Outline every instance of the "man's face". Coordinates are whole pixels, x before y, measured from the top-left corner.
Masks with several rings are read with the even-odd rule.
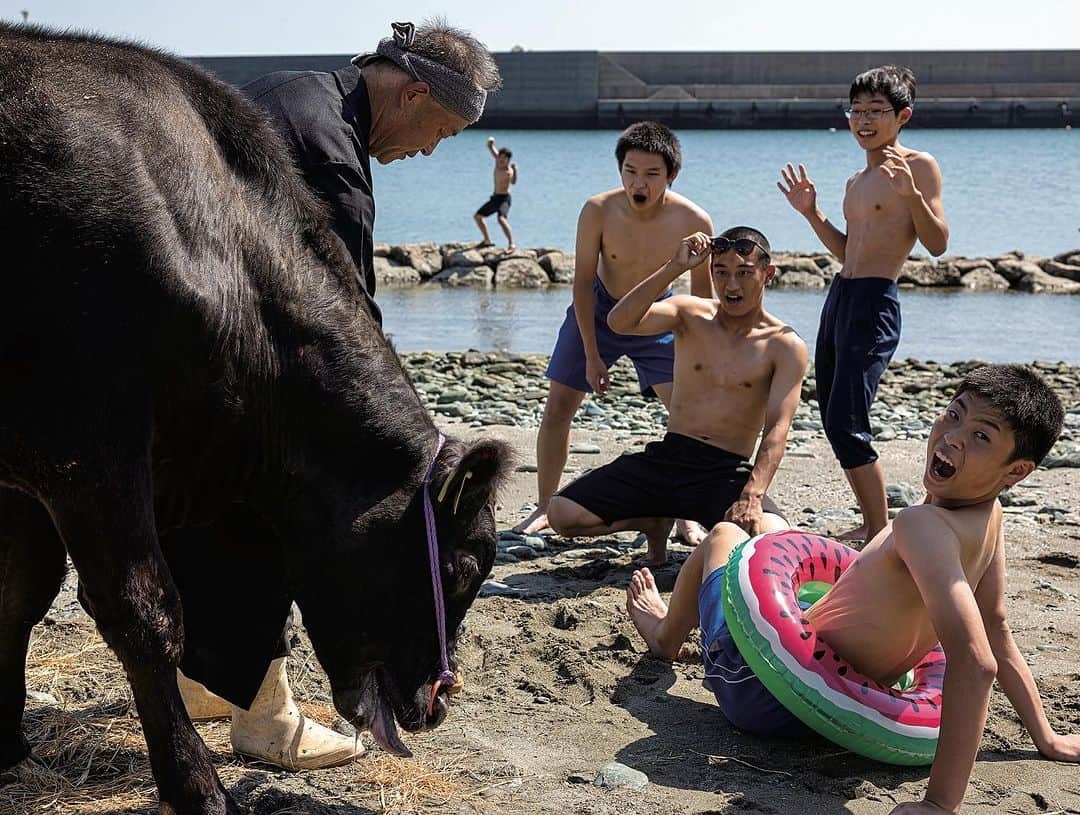
[[[508,169],[510,164],[510,156],[504,153],[499,153],[497,157],[497,166],[501,169]]]
[[[912,108],[903,108],[899,111],[894,110],[892,104],[883,93],[876,92],[872,94],[858,94],[851,104],[852,115],[849,120],[849,128],[861,147],[865,150],[879,149],[892,143],[896,140],[901,126],[910,118]]]
[[[721,253],[713,253],[711,260],[711,272],[713,284],[721,309],[728,315],[734,317],[744,316],[761,306],[765,286],[774,273],[776,268],[769,264],[766,256],[762,255],[760,249],[755,248],[749,257],[740,256],[733,248]]]
[[[412,157],[419,153],[430,157],[442,139],[457,135],[469,124],[465,119],[446,110],[431,97],[426,83],[412,82],[405,86],[396,100],[398,104],[384,122],[376,124],[377,133],[373,133],[371,139],[371,154],[381,164]]]
[[[637,209],[647,209],[661,200],[669,184],[675,178],[668,176],[666,164],[661,156],[633,149],[628,151],[624,158],[620,173],[623,186],[631,207]]]
[[[940,500],[960,504],[976,503],[993,498],[1005,487],[1013,485],[1032,471],[1035,466],[1033,462],[1024,460],[1010,461],[1015,445],[1014,433],[1005,421],[986,400],[975,394],[967,392],[954,399],[934,422],[928,441],[923,483],[929,493]]]

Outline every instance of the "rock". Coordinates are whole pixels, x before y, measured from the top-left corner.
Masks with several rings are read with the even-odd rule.
[[[649,780],[646,774],[617,762],[612,762],[602,767],[593,782],[594,786],[613,788],[620,787],[635,790],[640,790],[648,784]]]
[[[573,282],[575,267],[575,255],[564,253],[560,251],[554,251],[541,256],[539,260],[540,265],[548,275],[551,282],[562,284],[569,284]]]
[[[1054,260],[1047,260],[1040,265],[1043,271],[1051,275],[1068,279],[1076,282],[1080,282],[1080,265],[1076,265],[1064,263]]]
[[[491,597],[495,596],[510,597],[519,597],[523,595],[522,590],[510,586],[498,580],[487,580],[481,587],[478,593],[478,597]]]
[[[535,560],[538,556],[537,552],[529,546],[522,544],[507,547],[504,551],[508,554],[522,560]]]
[[[805,288],[809,289],[824,288],[827,284],[825,278],[817,273],[809,273],[798,269],[776,274],[770,284],[774,288]]]
[[[59,701],[52,695],[48,693],[35,691],[27,691],[26,694],[27,699],[44,704],[59,705]]]
[[[936,265],[928,260],[908,260],[903,264],[898,283],[907,283],[925,287],[951,287],[960,286],[961,276],[951,265]]]
[[[922,491],[911,485],[905,482],[898,482],[900,483],[888,484],[886,488],[888,503],[888,507],[899,508],[908,507],[917,504],[923,497]]]
[[[773,265],[776,267],[778,273],[799,272],[803,272],[810,275],[821,276],[821,269],[817,263],[810,257],[777,253],[772,258]]]
[[[1042,462],[1041,466],[1048,468],[1080,468],[1080,443],[1059,441]]]
[[[403,265],[411,266],[415,269],[425,278],[431,277],[442,269],[443,259],[439,248],[433,241],[415,244],[405,244],[391,247],[389,256]]]
[[[584,454],[598,454],[602,451],[599,445],[592,443],[574,443],[569,449],[569,453]]]
[[[1070,250],[1072,251],[1065,252],[1054,257],[1053,260],[1057,262],[1075,266],[1080,266],[1080,250]]]
[[[391,248],[389,244],[380,242],[373,243],[373,255],[376,257],[386,257],[389,255]]]
[[[432,282],[438,283],[449,286],[468,286],[482,288],[491,288],[494,280],[494,273],[489,267],[481,265],[474,267],[453,267],[442,271],[432,277]]]
[[[595,776],[590,774],[582,773],[570,773],[567,777],[567,782],[573,784],[591,784],[594,782]]]
[[[483,265],[485,262],[483,257],[477,249],[469,248],[456,251],[444,256],[443,263],[443,269],[455,267],[471,267]]]
[[[1036,270],[1026,273],[1018,280],[1012,284],[1013,288],[1021,291],[1034,293],[1075,294],[1080,293],[1080,283],[1066,278],[1056,277],[1047,273],[1036,267]]]
[[[1009,288],[1009,282],[1005,278],[998,274],[987,263],[987,266],[980,266],[964,274],[960,280],[960,285],[966,288],[974,290],[1004,290]]]
[[[513,258],[499,262],[494,277],[495,285],[500,288],[542,288],[547,286],[550,281],[547,273],[536,261],[529,258]]]
[[[990,271],[994,271],[994,264],[990,261],[984,258],[956,258],[948,261],[948,263],[953,269],[955,273],[961,276],[977,269],[985,269]]]
[[[524,543],[535,551],[544,551],[547,547],[546,540],[538,535],[531,535],[524,538]]]
[[[422,279],[420,273],[410,266],[402,265],[382,256],[374,256],[373,261],[375,278],[379,287],[407,286],[419,284]]]

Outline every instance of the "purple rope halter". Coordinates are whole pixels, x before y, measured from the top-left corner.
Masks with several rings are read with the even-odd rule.
[[[442,585],[436,526],[433,507],[430,496],[430,484],[436,461],[445,441],[443,435],[439,432],[437,446],[422,486],[429,562],[434,598],[435,612],[441,662],[441,672],[433,684],[428,709],[428,716],[433,715],[434,705],[439,687],[443,685],[453,686],[458,682],[455,674],[450,670],[447,652],[445,606]]]

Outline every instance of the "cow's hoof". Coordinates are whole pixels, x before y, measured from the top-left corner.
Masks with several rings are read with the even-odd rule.
[[[0,771],[5,771],[13,769],[19,763],[31,755],[31,749],[28,741],[19,733],[15,738],[7,743],[0,746]]]

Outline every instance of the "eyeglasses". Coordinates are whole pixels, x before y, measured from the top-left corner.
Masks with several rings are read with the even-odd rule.
[[[770,258],[770,252],[752,239],[746,238],[731,239],[723,236],[711,238],[711,251],[715,254],[722,254],[733,248],[740,257],[749,258],[753,253],[755,248],[759,250],[764,259]]]
[[[844,111],[844,114],[847,119],[864,119],[870,121],[875,121],[889,113],[897,112],[892,108],[875,109],[857,110],[849,108]]]

